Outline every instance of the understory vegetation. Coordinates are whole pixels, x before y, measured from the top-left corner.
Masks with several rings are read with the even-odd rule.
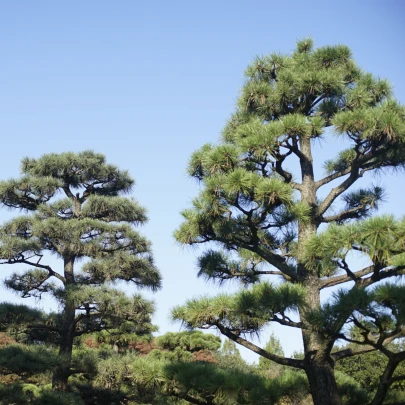
[[[45,333],[40,337],[22,333],[23,324],[16,325],[7,315],[15,308],[20,313],[26,311],[27,315],[32,312],[28,307],[0,304],[0,312],[0,404],[4,405],[43,404],[83,405],[158,404],[248,404],[307,405],[312,404],[308,383],[305,374],[300,371],[289,370],[265,359],[256,364],[248,364],[242,358],[234,342],[226,340],[221,344],[219,337],[197,331],[171,332],[158,337],[148,336],[139,337],[134,335],[123,340],[112,340],[108,333],[95,333],[85,338],[75,340],[72,355],[72,371],[67,392],[52,391],[52,373],[58,364],[57,340]],[[365,404],[371,393],[369,379],[366,366],[363,371],[348,364],[337,374],[341,392],[345,404]],[[394,396],[398,398],[405,398],[403,387],[399,386]],[[281,347],[280,342],[272,335],[268,345]],[[373,367],[384,367],[381,363],[375,362]]]

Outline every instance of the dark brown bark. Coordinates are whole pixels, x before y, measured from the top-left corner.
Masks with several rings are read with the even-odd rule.
[[[314,405],[341,405],[341,399],[337,387],[332,364],[325,359],[315,359],[308,360],[308,364],[306,370],[306,374],[308,378],[311,393]]]
[[[71,373],[71,365],[73,341],[75,334],[75,306],[73,301],[67,296],[62,314],[63,320],[61,331],[61,339],[59,347],[58,363],[54,370],[52,381],[52,389],[59,391],[67,391],[68,387],[68,380]],[[65,289],[75,283],[73,270],[74,262],[74,257],[66,257],[64,260],[64,265]]]
[[[71,368],[70,370],[75,325],[74,322],[75,311],[74,306],[70,303],[66,303],[63,313],[64,319],[62,330],[60,346],[59,345],[58,364],[53,372],[52,385],[53,389],[59,391],[66,391],[68,386],[68,379],[71,373]]]

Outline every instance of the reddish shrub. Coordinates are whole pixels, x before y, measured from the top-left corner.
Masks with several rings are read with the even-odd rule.
[[[206,350],[200,350],[193,353],[193,361],[198,361],[212,363],[217,363],[217,361],[214,356],[210,351]]]
[[[12,338],[6,334],[2,332],[0,332],[0,347],[1,347],[16,343],[16,341]]]

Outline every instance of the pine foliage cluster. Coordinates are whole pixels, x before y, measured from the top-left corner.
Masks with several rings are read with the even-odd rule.
[[[342,399],[334,369],[337,361],[374,350],[383,352],[388,362],[381,376],[378,389],[370,404],[383,404],[391,385],[397,380],[391,376],[404,355],[390,351],[388,344],[404,337],[403,286],[398,283],[398,277],[404,274],[404,221],[393,216],[372,216],[386,198],[384,187],[373,185],[356,187],[355,183],[368,178],[368,173],[403,169],[405,164],[405,108],[394,99],[388,82],[365,72],[356,65],[348,48],[342,45],[315,48],[311,39],[300,40],[291,55],[272,54],[256,59],[246,70],[246,79],[234,112],[224,129],[219,144],[205,144],[190,157],[188,174],[199,182],[202,190],[183,214],[184,221],[174,233],[180,244],[207,246],[197,262],[198,276],[222,285],[227,281],[239,279],[244,289],[237,294],[191,299],[172,311],[173,318],[192,328],[214,328],[237,343],[278,364],[304,370],[308,378],[314,404],[341,405]],[[290,358],[254,343],[250,337],[271,323],[301,329],[304,348],[303,359]],[[332,159],[323,159],[315,147],[333,138],[340,139],[343,147]],[[328,301],[321,300],[321,292],[336,286],[340,288]],[[337,350],[334,346],[340,340],[357,348]],[[349,333],[352,328],[360,329],[360,337],[353,340]],[[275,275],[279,284],[271,284],[266,279]],[[370,264],[362,267],[358,262]]]

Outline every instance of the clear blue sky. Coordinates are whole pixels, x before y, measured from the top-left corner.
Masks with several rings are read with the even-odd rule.
[[[170,308],[193,296],[218,291],[195,277],[195,263],[198,252],[180,248],[171,236],[181,220],[179,213],[197,193],[197,185],[186,176],[185,170],[190,154],[206,142],[216,142],[222,128],[233,109],[243,81],[243,71],[255,55],[263,55],[271,51],[290,52],[298,39],[311,35],[317,46],[343,43],[351,47],[358,64],[375,75],[389,79],[399,100],[405,104],[405,45],[405,0],[312,1],[156,1],[110,1],[100,0],[72,1],[18,0],[1,2],[0,11],[1,86],[0,91],[0,129],[2,137],[0,167],[0,179],[18,176],[20,159],[24,156],[37,157],[45,153],[92,149],[107,155],[108,161],[128,170],[138,182],[133,195],[148,209],[150,221],[142,230],[153,242],[156,261],[164,277],[163,289],[153,296],[157,306],[155,320],[162,333],[180,328],[168,320]],[[398,183],[405,184],[399,175],[389,179],[389,196],[384,211],[404,215],[405,211]],[[296,341],[282,334],[282,342],[288,353],[296,348]],[[0,300],[18,300],[0,286]],[[10,212],[1,210],[0,221],[10,216]],[[12,270],[1,267],[0,279]],[[332,152],[326,143],[322,154]],[[47,307],[46,303],[38,302],[39,307]]]

